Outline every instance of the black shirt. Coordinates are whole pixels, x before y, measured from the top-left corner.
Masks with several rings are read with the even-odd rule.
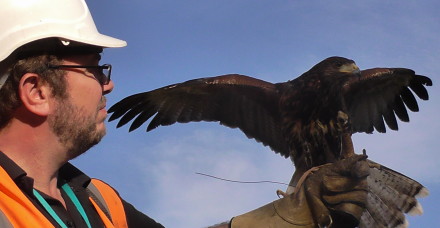
[[[89,200],[89,196],[86,189],[91,180],[88,176],[83,173],[78,169],[69,163],[66,163],[59,171],[59,180],[65,180],[72,189],[84,209],[86,213],[92,228],[105,227],[95,208]],[[59,225],[45,209],[34,195],[33,192],[33,178],[27,176],[26,172],[22,169],[13,161],[0,151],[0,166],[8,173],[11,178],[36,207],[40,211],[42,212],[55,227],[60,227]],[[41,192],[39,192],[52,208],[68,227],[77,228],[87,227],[86,223],[78,211],[76,207],[64,191],[60,191],[65,202],[67,209],[63,206],[61,202]],[[128,227],[163,228],[161,224],[157,223],[152,219],[139,211],[133,206],[122,199],[123,204],[126,215]]]

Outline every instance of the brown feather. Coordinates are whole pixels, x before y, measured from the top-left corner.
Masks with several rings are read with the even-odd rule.
[[[357,132],[386,132],[387,127],[393,130],[399,129],[396,116],[403,122],[409,122],[408,110],[415,111],[420,110],[414,94],[423,100],[429,99],[425,86],[431,86],[432,82],[428,77],[415,74],[413,70],[402,68],[374,68],[361,71],[359,76],[353,61],[342,57],[331,57],[322,61],[294,80],[275,84],[247,76],[235,74],[196,79],[171,85],[147,92],[133,95],[122,100],[110,108],[110,121],[120,118],[118,128],[134,119],[129,131],[136,129],[151,118],[147,132],[159,126],[196,121],[217,121],[221,124],[233,128],[238,128],[247,136],[270,147],[275,152],[292,159],[296,168],[292,183],[296,184],[301,175],[309,168],[337,160],[354,153],[350,135]],[[407,192],[394,186],[387,178],[398,173],[382,167],[379,175],[370,180],[380,180],[377,186],[372,184],[369,196],[368,211],[363,219],[364,224],[374,224],[378,227],[385,224],[400,224],[405,220],[402,212],[408,212],[414,203],[413,192]],[[396,199],[387,197],[396,192],[403,195]],[[406,179],[398,175],[397,180],[402,181]],[[400,203],[408,199],[406,203]]]
[[[402,174],[370,160],[368,160],[370,167],[370,174],[367,178],[369,189],[366,211],[363,213],[359,227],[392,227],[405,226],[407,223],[404,213],[415,214],[421,214],[422,210],[416,198],[421,193],[425,193],[427,190],[418,182]]]
[[[269,146],[274,151],[286,157],[291,157],[295,164],[298,172],[304,172],[309,168],[339,159],[341,154],[341,143],[345,140],[351,141],[350,136],[346,139],[342,138],[343,132],[350,134],[357,132],[371,133],[375,130],[386,133],[386,127],[397,131],[398,125],[396,117],[405,122],[409,121],[407,110],[418,111],[417,102],[408,87],[424,100],[428,98],[425,87],[433,84],[426,76],[415,75],[413,70],[401,68],[376,68],[363,70],[360,75],[339,71],[339,67],[355,63],[351,60],[339,57],[331,57],[320,62],[296,79],[287,82],[274,84],[247,76],[235,74],[196,79],[163,87],[149,92],[133,95],[122,100],[109,109],[111,114],[110,121],[120,118],[119,127],[135,119],[128,130],[133,131],[151,118],[147,132],[159,126],[196,121],[217,121],[221,124],[233,128],[239,128],[248,137]],[[337,115],[341,111],[348,115],[346,124],[340,125]]]

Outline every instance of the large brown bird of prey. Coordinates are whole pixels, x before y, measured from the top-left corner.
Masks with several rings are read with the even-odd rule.
[[[248,138],[253,138],[285,157],[290,157],[296,168],[291,183],[294,187],[302,175],[310,168],[347,157],[354,153],[351,135],[357,132],[371,133],[375,130],[379,132],[386,132],[387,127],[393,130],[398,130],[397,118],[405,122],[409,121],[407,108],[416,113],[419,109],[414,93],[422,100],[428,100],[428,94],[425,86],[431,86],[432,82],[428,77],[416,74],[413,70],[402,68],[377,68],[360,71],[354,61],[340,57],[330,57],[313,66],[310,70],[293,80],[275,84],[243,75],[233,74],[192,80],[168,86],[151,91],[130,96],[122,100],[108,110],[113,113],[109,120],[121,118],[117,126],[119,127],[134,119],[129,130],[131,131],[139,127],[154,115],[146,130],[149,131],[161,125],[168,125],[193,121],[218,121],[223,125],[242,130]],[[407,213],[413,210],[420,210],[414,196],[424,191],[423,186],[413,180],[374,162],[369,162],[372,170],[369,178],[370,191],[366,213],[363,214],[360,227],[398,226],[406,222],[403,212]]]

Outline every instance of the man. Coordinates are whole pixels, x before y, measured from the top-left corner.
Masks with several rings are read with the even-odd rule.
[[[122,199],[110,186],[99,180],[91,179],[68,162],[98,143],[105,134],[106,104],[105,95],[111,92],[114,86],[110,79],[111,65],[100,65],[100,54],[104,48],[125,47],[125,41],[103,35],[98,32],[84,0],[41,0],[29,1],[1,0],[0,17],[0,102],[0,227],[163,227]],[[366,197],[366,181],[365,156],[356,156],[337,165],[326,165],[306,178],[294,195],[276,201],[232,220],[232,227],[313,227],[333,224],[356,225],[362,212]],[[322,181],[329,175],[339,180],[334,183]]]

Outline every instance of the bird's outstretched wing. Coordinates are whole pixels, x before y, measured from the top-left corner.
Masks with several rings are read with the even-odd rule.
[[[147,92],[133,95],[126,98],[113,105],[109,110],[112,114],[109,121],[122,117],[117,126],[119,127],[134,119],[129,130],[131,131],[139,127],[154,115],[146,130],[149,131],[159,126],[171,125],[177,122],[184,123],[195,121],[218,121],[223,125],[233,128],[239,128],[250,138],[254,138],[265,145],[270,146],[272,150],[285,156],[289,156],[288,146],[282,135],[280,118],[278,110],[279,96],[275,85],[271,83],[243,75],[232,74],[221,76],[197,79],[168,86]]]
[[[417,101],[413,93],[415,93],[420,99],[425,100],[429,99],[428,93],[425,86],[431,86],[432,82],[428,77],[420,75],[416,75],[413,70],[402,68],[374,68],[361,71],[361,77],[351,79],[343,86],[344,96],[352,126],[352,132],[361,132],[372,133],[375,129],[379,132],[386,132],[385,122],[391,130],[398,130],[398,125],[396,116],[403,122],[409,122],[408,109],[416,113],[419,109]]]

